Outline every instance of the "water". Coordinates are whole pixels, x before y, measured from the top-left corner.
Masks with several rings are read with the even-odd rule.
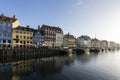
[[[119,51],[116,51],[112,52],[106,52],[95,54],[97,53],[93,53],[81,55],[69,55],[58,57],[53,57],[40,59],[34,60],[19,61],[18,64],[13,63],[9,64],[0,64],[0,80],[120,80],[120,53]]]

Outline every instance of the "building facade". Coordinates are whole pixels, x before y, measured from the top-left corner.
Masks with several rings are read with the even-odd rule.
[[[0,16],[0,48],[12,48],[12,27],[13,27],[12,23],[13,23],[17,20],[14,15],[11,19],[11,17],[4,16],[4,14],[3,14],[1,15]]]
[[[71,36],[69,32],[68,34],[65,34],[64,37],[63,41],[64,40],[63,42],[65,43],[63,43],[64,47],[75,48],[76,46],[76,40],[74,36],[72,34]]]
[[[100,40],[99,40],[95,38],[93,39],[91,39],[91,47],[98,47],[96,48],[101,47],[101,43]]]
[[[44,44],[44,36],[43,32],[40,27],[39,25],[37,30],[35,30],[33,40],[33,44],[37,47],[44,46],[43,42]]]
[[[33,39],[34,29],[33,29],[28,26],[25,27],[19,26],[15,28],[14,27],[12,36],[13,38],[13,48],[19,47],[22,48],[33,47],[34,46],[33,41]]]
[[[101,45],[100,43],[102,49],[103,48],[108,48],[109,44],[108,46],[108,41],[105,40],[101,40]]]
[[[44,33],[44,44],[47,46],[51,47],[55,47],[57,43],[59,46],[59,44],[63,44],[62,43],[62,37],[63,32],[61,28],[52,26],[44,25],[43,26],[42,24],[41,29]],[[59,39],[61,39],[61,40],[58,40]],[[56,38],[57,40],[56,42]],[[57,35],[57,36],[56,37],[56,35]]]
[[[63,47],[63,33],[56,33],[56,42],[55,46],[58,47]]]
[[[77,43],[77,47],[79,48],[83,47],[81,48],[90,47],[91,42],[91,38],[89,36],[83,35],[79,37],[78,37],[76,41]]]

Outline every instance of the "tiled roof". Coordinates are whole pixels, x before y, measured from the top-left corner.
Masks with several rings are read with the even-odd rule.
[[[68,34],[66,34],[65,33],[64,38],[75,39],[75,38],[72,34],[71,36],[68,32]]]
[[[29,27],[30,26],[25,27],[21,26],[19,26],[13,29],[17,30],[21,30],[33,32],[37,30],[34,29]]]
[[[86,35],[83,35],[78,38],[84,38],[82,39],[87,40],[92,39],[90,37]]]
[[[2,22],[7,21],[8,21],[12,23],[16,21],[17,20],[15,16],[15,15],[12,17],[4,16],[4,14],[1,14],[0,17],[0,21],[4,21]]]
[[[43,24],[41,27],[42,31],[44,29],[49,29],[57,31],[57,30],[62,33],[63,33],[62,29],[59,27],[52,26],[46,25]]]

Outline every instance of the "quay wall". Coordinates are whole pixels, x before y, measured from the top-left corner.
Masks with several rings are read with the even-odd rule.
[[[0,49],[0,63],[12,62],[21,60],[25,60],[34,59],[48,57],[60,55],[64,55],[68,53],[66,52],[64,50],[62,54],[60,50],[61,49],[49,48],[28,48],[26,49]]]

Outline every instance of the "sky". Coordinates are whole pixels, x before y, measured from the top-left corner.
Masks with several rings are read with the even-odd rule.
[[[120,0],[0,0],[0,14],[4,13],[4,15],[11,17],[15,14],[18,19],[20,20],[21,26],[25,26],[28,25],[31,27],[36,29],[38,25],[46,24],[47,25],[59,27],[63,29],[64,34],[68,33],[68,32],[76,37],[78,37],[82,35],[87,35],[91,37],[91,38],[95,38],[95,37],[101,40],[105,40],[119,42],[120,44],[120,4]]]

